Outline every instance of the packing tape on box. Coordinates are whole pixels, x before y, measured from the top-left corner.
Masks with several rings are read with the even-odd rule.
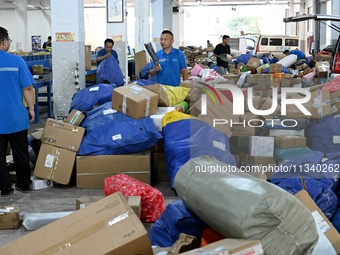
[[[145,95],[141,93],[144,89],[139,88],[135,86],[132,86],[127,88],[128,89],[132,92],[127,94],[126,93],[123,97],[123,101],[122,112],[124,114],[126,114],[127,106],[127,98],[132,95],[135,94],[137,94],[147,99],[147,103],[145,117],[147,117],[149,116],[150,104],[150,97]]]
[[[328,66],[322,63],[322,65],[320,66],[318,66],[319,71],[329,71],[327,69],[329,68],[329,64]]]
[[[41,255],[49,255],[61,252],[61,251],[69,248],[79,242],[85,239],[107,227],[110,227],[115,224],[127,218],[131,215],[132,211],[133,210],[130,210],[112,219],[111,217],[104,220],[70,237],[54,245],[49,247],[44,250],[39,252],[38,254]]]
[[[314,105],[313,105],[316,109],[317,107],[318,113],[318,117],[321,118],[323,117],[323,106],[328,105],[330,105],[330,100],[328,100],[324,102],[322,102],[322,93],[321,91],[317,91],[317,97],[314,98]]]
[[[45,177],[49,180],[52,180],[54,176],[54,172],[57,167],[58,163],[58,160],[60,152],[60,148],[57,148],[55,155],[49,154],[47,154],[45,161],[44,167],[49,168],[51,168],[51,170],[49,174]]]

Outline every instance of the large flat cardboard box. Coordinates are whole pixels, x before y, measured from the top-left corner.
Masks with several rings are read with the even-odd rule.
[[[158,102],[158,106],[161,107],[168,107],[168,101],[167,94],[163,88],[160,84],[156,84],[152,85],[144,86],[144,88],[145,88],[157,94],[158,94],[159,97]]]
[[[316,64],[315,64],[317,76],[318,78],[327,77],[329,70],[330,63],[327,61],[323,61],[325,62],[316,62]]]
[[[157,112],[158,100],[159,96],[155,93],[136,84],[119,87],[113,90],[112,97],[112,108],[130,117],[135,119],[139,119],[147,117]]]
[[[272,137],[258,136],[251,136],[249,140],[249,154],[250,156],[259,157],[273,157],[274,155],[274,138]]]
[[[150,151],[147,151],[133,154],[111,155],[87,156],[76,156],[77,182],[77,188],[91,188],[95,189],[100,188],[102,189],[104,185],[104,180],[109,177],[118,174],[125,174],[148,184],[150,184],[151,155]]]
[[[114,255],[131,254],[152,255],[153,253],[147,233],[143,225],[119,191],[67,216],[26,235],[4,246],[0,247],[0,254],[23,254],[27,255],[46,254],[58,254],[62,255],[77,254]]]
[[[255,57],[251,57],[247,63],[246,65],[246,69],[247,71],[251,71],[251,73],[255,74],[256,72],[257,67],[260,65],[260,59],[259,59]]]
[[[85,45],[85,69],[86,71],[91,70],[91,45]]]
[[[311,213],[314,218],[315,221],[318,228],[322,230],[325,235],[331,243],[337,254],[339,254],[340,252],[340,236],[339,234],[332,224],[323,213],[305,190],[301,190],[301,191],[295,194],[295,197],[298,198],[301,203],[304,204]]]
[[[300,136],[276,136],[275,139],[275,147],[284,149],[293,148],[306,147],[306,137]]]
[[[331,114],[330,94],[331,93],[327,90],[323,90],[325,91],[315,91],[311,93],[311,101],[313,105],[312,118],[316,119],[317,118],[321,118],[332,115]]]
[[[263,255],[264,253],[262,246],[259,240],[234,239],[228,238],[206,245],[208,246],[201,247],[187,252],[181,253],[183,255],[187,255],[208,254],[212,254],[241,255],[251,255]]]
[[[78,198],[76,200],[76,210],[78,210],[90,205],[91,204],[105,198],[104,194],[103,196],[90,196]],[[124,196],[124,197],[133,211],[134,211],[138,218],[140,218],[141,210],[141,197],[139,196]]]
[[[165,153],[160,152],[156,152],[154,153],[153,154],[153,174],[154,178],[156,181],[165,182],[171,182],[167,173],[166,160]]]
[[[85,128],[79,127],[62,122],[61,122],[48,118],[46,122],[42,137],[41,139],[42,143],[52,145],[56,147],[67,149],[71,151],[78,152],[82,140],[85,133]]]
[[[264,165],[262,166],[274,165],[276,164],[276,160],[275,156],[271,157],[260,157],[248,156],[248,161],[246,162],[252,165]]]
[[[70,182],[76,155],[76,152],[46,144],[41,144],[41,146],[37,160],[33,175],[42,179],[50,180],[58,183],[66,185]]]
[[[233,136],[242,137],[246,137],[255,135],[256,133],[260,131],[260,128],[258,127],[243,126],[243,122],[242,125],[240,122],[240,125],[234,125],[230,128],[230,132],[231,130]]]
[[[73,109],[69,115],[64,121],[65,122],[72,125],[77,126],[79,126],[85,118],[85,116],[82,112],[75,109]]]
[[[139,75],[142,68],[148,64],[147,55],[145,50],[141,50],[143,51],[136,52],[134,57],[135,65],[135,73],[140,79]]]
[[[0,206],[0,230],[11,229],[18,229],[19,227],[19,205],[11,205],[9,206]],[[1,254],[6,254],[4,253],[0,253]]]

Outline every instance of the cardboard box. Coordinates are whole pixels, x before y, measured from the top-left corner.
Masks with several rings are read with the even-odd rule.
[[[239,69],[235,68],[231,68],[229,73],[232,74],[238,75],[239,73]]]
[[[85,69],[86,71],[91,70],[91,45],[85,45]]]
[[[156,152],[154,153],[153,154],[153,176],[154,176],[156,181],[165,182],[171,182],[167,173],[166,160],[165,153],[162,153]]]
[[[150,165],[151,155],[150,151],[147,151],[133,154],[111,155],[85,156],[76,156],[77,182],[77,188],[103,188],[105,179],[113,175],[122,173],[132,177],[145,183],[150,184]]]
[[[257,82],[258,86],[263,88],[267,88],[273,85],[273,80],[274,82],[273,75],[274,74],[258,74],[256,75],[257,79]]]
[[[270,88],[264,88],[260,87],[257,85],[256,85],[253,90],[255,95],[260,96],[263,98],[267,97],[271,97],[272,95],[272,88],[268,87]]]
[[[283,136],[281,135],[288,136],[294,136],[298,135],[300,136],[304,136],[304,129],[299,130],[295,130],[279,129],[270,129],[269,132],[269,136],[274,136],[272,137],[279,136]]]
[[[330,93],[330,97],[331,99],[335,98],[340,97],[340,90]]]
[[[311,70],[308,66],[303,72],[304,75],[307,75]]]
[[[306,147],[306,137],[300,136],[276,136],[275,139],[275,147],[284,149],[293,148]]]
[[[302,190],[294,195],[303,204],[304,204],[311,213],[314,218],[315,221],[318,228],[322,230],[325,235],[331,243],[337,254],[339,254],[340,252],[340,236],[339,234],[332,224],[323,213],[305,190]]]
[[[267,110],[271,109],[273,102],[272,97],[271,99],[270,97],[266,99],[262,104],[260,109],[263,110]],[[281,108],[281,107],[277,102],[277,106],[275,110],[272,114],[268,115],[260,115],[266,119],[271,119],[277,115]]]
[[[262,96],[252,96],[253,107],[256,109],[259,109],[261,105]],[[248,98],[246,98],[245,101],[245,106],[244,108],[246,112],[250,112],[248,105]]]
[[[241,122],[245,122],[245,123],[248,127],[248,121],[250,125],[255,126],[260,124],[261,122],[261,121],[258,115],[256,115],[250,112],[245,112],[245,114],[241,116],[238,117],[238,121]]]
[[[67,185],[70,181],[73,169],[75,159],[76,155],[76,152],[46,144],[41,144],[41,147],[39,153],[34,171],[34,176],[38,177],[42,179],[50,180],[62,184]]]
[[[86,197],[77,198],[76,201],[76,210],[78,210],[90,205],[91,204],[105,198],[105,196],[88,196]],[[138,218],[140,218],[141,210],[141,197],[139,196],[124,196],[124,197],[133,211],[134,211]]]
[[[61,122],[48,118],[46,122],[41,141],[46,144],[52,145],[56,147],[67,149],[71,151],[78,152],[81,143],[85,132],[85,128],[79,127],[62,122]]]
[[[289,118],[311,118],[311,116],[310,115],[306,115],[294,104],[287,104],[286,107],[286,115],[283,115]],[[312,101],[308,101],[308,102],[303,104],[304,107],[311,113],[313,112],[313,108]],[[290,97],[294,99],[305,98],[305,95],[301,94],[295,94]]]
[[[262,255],[264,254],[262,246],[259,240],[234,239],[227,238],[207,245],[187,252],[181,253],[183,255],[212,254],[240,255],[242,254],[246,255],[248,254],[255,255]]]
[[[85,118],[85,116],[82,112],[75,109],[73,109],[69,115],[64,121],[64,122],[75,126],[79,126]]]
[[[329,67],[330,63],[326,61],[322,62],[316,62],[316,64],[315,64],[317,76],[318,78],[327,77],[329,71]]]
[[[244,137],[253,136],[258,132],[260,131],[260,128],[256,127],[243,126],[243,124],[239,124],[241,125],[234,125],[230,128],[230,132],[231,130],[233,136]]]
[[[153,253],[147,233],[143,225],[119,191],[109,196],[50,224],[26,235],[4,246],[0,247],[0,254],[23,254],[27,255],[40,254],[94,254],[99,255],[110,254],[114,255],[131,254],[152,255]]]
[[[155,145],[150,148],[150,151],[153,152],[164,152],[163,141],[159,141],[159,142],[155,144]]]
[[[256,72],[257,67],[260,65],[260,59],[259,59],[255,57],[251,57],[247,63],[246,65],[246,69],[247,71],[251,71],[251,73],[255,74]]]
[[[248,161],[246,162],[252,165],[260,165],[265,166],[272,165],[276,165],[276,158],[275,156],[269,157],[250,156],[249,156],[248,157]]]
[[[158,100],[159,96],[155,93],[136,84],[131,85],[123,86],[117,88],[113,90],[112,99],[112,108],[132,118],[136,119],[140,119],[151,115],[157,112]]]
[[[141,69],[148,64],[147,55],[145,50],[141,50],[143,51],[136,52],[134,57],[135,67],[135,75],[139,78],[137,79],[141,78],[139,76]]]
[[[272,73],[281,73],[282,71],[282,64],[270,64],[269,68],[269,72]]]
[[[311,101],[313,105],[312,118],[321,118],[332,115],[331,114],[330,96],[330,92],[327,90],[323,90],[325,91],[315,91],[311,93]]]
[[[143,87],[155,93],[159,96],[158,102],[158,106],[163,107],[168,107],[168,101],[167,94],[163,88],[160,84],[153,84],[155,85],[151,85],[145,86]]]
[[[226,84],[231,84],[235,85],[237,82],[239,78],[239,76],[234,74],[233,74],[229,73],[231,74],[222,75],[223,78],[228,79],[229,82],[231,81],[232,83],[228,83]],[[220,83],[219,81],[220,85],[221,83],[225,83],[224,81]]]
[[[249,154],[250,156],[259,157],[273,157],[274,155],[274,139],[273,137],[255,136],[251,136],[249,140]]]
[[[19,205],[11,205],[9,206],[0,206],[0,230],[11,229],[18,229],[19,227]],[[6,254],[4,253],[0,253],[1,254]]]
[[[239,70],[242,70],[243,67],[246,67],[246,65],[245,65],[241,62],[239,62],[237,66],[238,71]]]

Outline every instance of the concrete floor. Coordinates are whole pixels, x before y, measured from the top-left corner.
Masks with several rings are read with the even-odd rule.
[[[55,187],[36,191],[32,191],[28,193],[23,193],[16,191],[11,195],[4,198],[0,197],[0,206],[19,205],[20,213],[24,212],[31,213],[44,213],[57,212],[76,211],[76,198],[87,196],[95,196],[104,195],[103,190],[101,189],[79,189],[73,184],[67,186],[55,183]],[[31,232],[26,230],[21,224],[19,229],[9,230],[0,230],[0,247],[27,234]],[[172,190],[170,182],[162,182],[154,186],[156,188],[162,192],[166,205],[178,199],[178,198]],[[47,117],[46,109],[42,109],[40,112],[40,123],[34,124],[32,123],[28,133],[30,134],[35,131],[36,128],[44,127]],[[145,228],[149,231],[153,224],[154,223],[144,223]]]

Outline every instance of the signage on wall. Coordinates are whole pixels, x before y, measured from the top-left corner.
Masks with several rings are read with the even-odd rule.
[[[66,42],[66,41],[70,42],[74,42],[75,40],[75,33],[73,32],[69,32],[67,33],[57,33],[55,34],[56,42],[62,42],[60,41]]]
[[[153,42],[160,42],[160,38],[153,38]]]
[[[115,36],[112,35],[110,36],[109,37],[109,38],[116,42],[120,42],[123,41],[123,36],[121,35],[113,35]]]

